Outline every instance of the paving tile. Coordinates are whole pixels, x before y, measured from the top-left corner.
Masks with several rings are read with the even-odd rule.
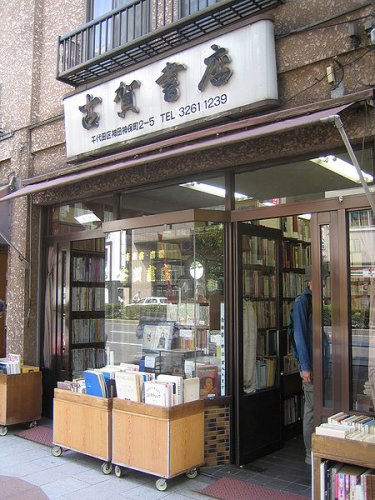
[[[64,479],[60,479],[42,486],[41,488],[48,497],[52,499],[57,498],[61,496],[66,495],[75,491],[82,489],[87,486],[87,483],[82,482],[70,477],[65,477]]]

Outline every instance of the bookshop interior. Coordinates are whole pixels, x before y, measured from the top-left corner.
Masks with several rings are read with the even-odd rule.
[[[348,166],[349,156],[341,151],[330,157],[322,157],[259,169],[235,171],[234,209],[228,212],[224,204],[226,175],[145,190],[132,191],[48,208],[47,265],[43,351],[43,365],[54,377],[51,386],[104,397],[116,396],[121,399],[167,406],[203,399],[231,409],[226,416],[230,436],[228,460],[239,465],[282,447],[285,440],[301,434],[304,398],[297,362],[291,350],[288,328],[293,301],[306,287],[305,270],[311,267],[313,274],[314,376],[314,407],[316,426],[341,409],[370,415],[374,412],[375,390],[375,341],[373,332],[375,304],[375,254],[374,216],[359,184],[348,172],[338,174],[330,164]],[[371,183],[372,147],[361,150],[363,170]],[[339,193],[347,195],[343,204]]]

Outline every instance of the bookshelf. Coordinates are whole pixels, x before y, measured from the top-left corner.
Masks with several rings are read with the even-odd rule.
[[[313,460],[312,464],[313,470],[313,500],[320,500],[321,496],[321,463],[325,460],[330,460],[338,462],[360,466],[369,469],[375,468],[375,444],[361,441],[337,438],[328,436],[324,436],[313,434],[312,439],[312,446]]]
[[[105,264],[104,239],[96,239],[72,242],[71,246],[70,271],[70,323],[69,348],[70,372],[72,376],[80,376],[85,369],[101,367],[105,365],[105,293],[104,268]]]

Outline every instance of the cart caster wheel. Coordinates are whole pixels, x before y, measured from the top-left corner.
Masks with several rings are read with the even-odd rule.
[[[123,473],[123,471],[120,466],[116,465],[114,469],[115,476],[119,478],[122,477]]]
[[[113,469],[113,467],[111,463],[110,462],[106,462],[104,463],[103,463],[101,468],[103,473],[103,474],[107,475],[111,473]]]
[[[198,475],[198,471],[197,469],[193,469],[187,472],[186,473],[187,478],[192,479],[196,478]]]
[[[33,421],[29,423],[28,427],[31,429],[31,428],[35,428],[37,425],[37,421]]]
[[[160,491],[165,491],[167,488],[167,481],[163,478],[158,478],[160,479],[156,480],[156,488]]]
[[[0,426],[0,436],[5,436],[7,434],[8,430],[7,426]]]
[[[51,452],[54,457],[58,457],[62,455],[62,451],[63,451],[61,447],[59,446],[54,446],[51,451]]]

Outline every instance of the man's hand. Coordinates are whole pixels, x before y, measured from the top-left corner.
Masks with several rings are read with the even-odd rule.
[[[302,378],[304,382],[311,384],[313,383],[313,375],[311,371],[302,371],[300,372],[301,378]]]

